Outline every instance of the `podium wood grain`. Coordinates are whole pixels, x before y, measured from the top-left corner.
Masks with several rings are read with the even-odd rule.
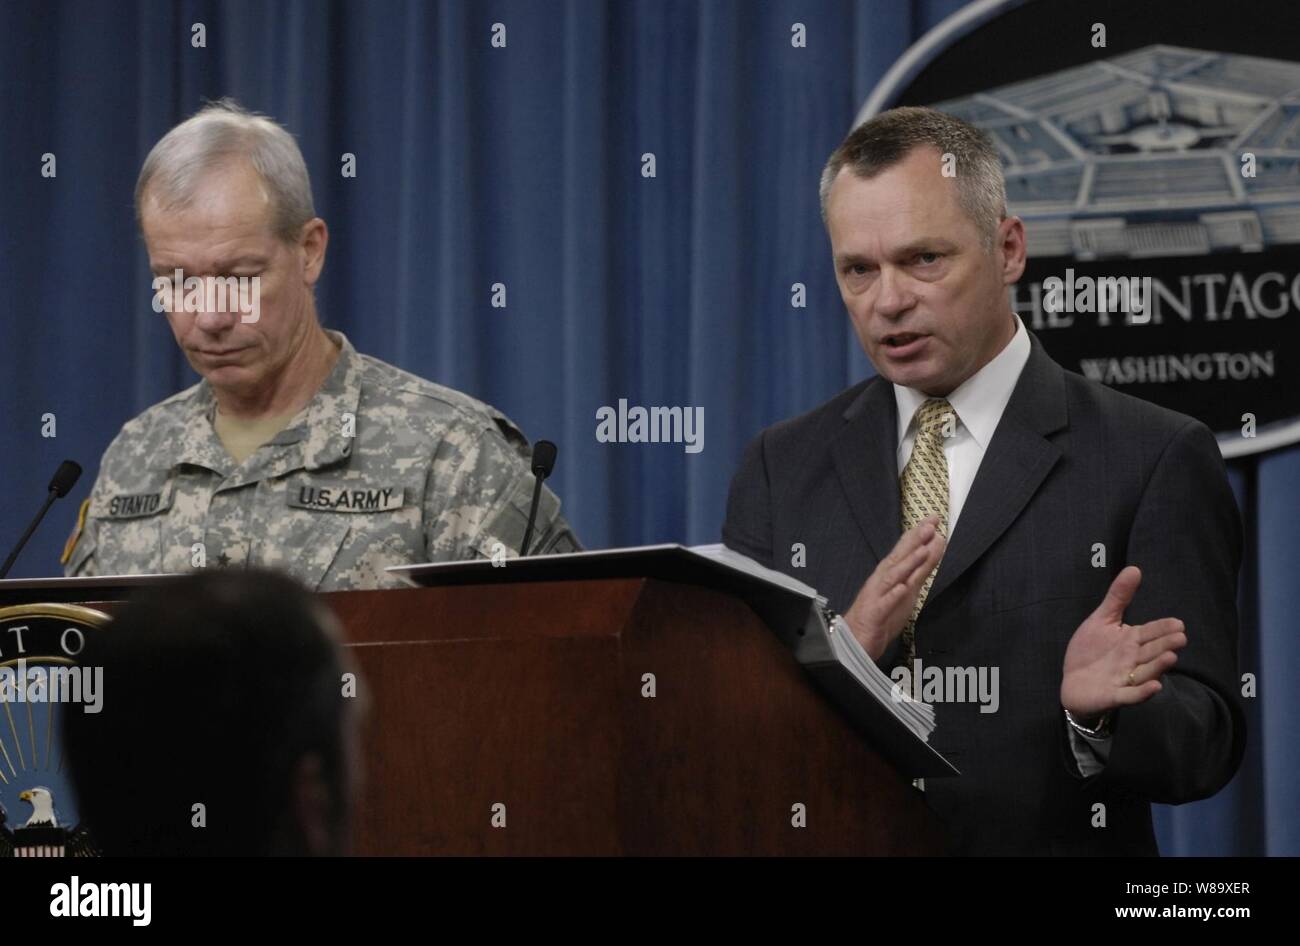
[[[642,578],[334,593],[323,596],[345,624],[350,651],[369,689],[365,784],[356,826],[356,853],[408,855],[817,855],[942,853],[942,831],[918,795],[819,694],[788,652],[739,599],[709,589]],[[804,805],[806,828],[792,825],[794,805]],[[494,805],[504,805],[505,827],[492,826]],[[655,696],[642,696],[646,674],[653,674]]]

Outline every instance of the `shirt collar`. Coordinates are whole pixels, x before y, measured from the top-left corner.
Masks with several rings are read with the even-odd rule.
[[[350,454],[356,435],[355,428],[361,389],[361,360],[353,346],[341,332],[326,331],[339,346],[340,352],[330,374],[311,402],[281,436],[296,428],[304,441],[303,464],[308,469],[315,469],[337,462]],[[352,424],[345,424],[349,417]]]
[[[326,334],[339,346],[339,354],[329,375],[312,399],[270,443],[280,445],[303,442],[302,452],[296,462],[308,469],[315,469],[337,461],[350,454],[353,437],[342,435],[344,414],[349,414],[355,419],[360,396],[361,360],[354,347],[342,332],[326,330]],[[174,463],[194,464],[228,475],[234,468],[234,464],[217,437],[213,424],[216,402],[211,385],[205,379],[196,385],[181,416],[181,429],[178,433],[180,448],[179,455],[170,459],[160,456],[169,467]]]
[[[982,449],[987,449],[1031,351],[1031,345],[1027,330],[1018,314],[1013,313],[1017,323],[1017,329],[1011,341],[990,361],[948,395],[947,399],[962,424]],[[898,410],[898,444],[905,439],[917,409],[929,396],[919,390],[894,384],[893,388]]]

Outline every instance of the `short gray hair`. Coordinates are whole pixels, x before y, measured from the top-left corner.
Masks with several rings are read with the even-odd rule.
[[[293,136],[274,120],[244,108],[230,97],[206,105],[190,118],[171,129],[151,150],[141,169],[135,189],[136,220],[140,220],[145,192],[152,187],[165,206],[185,206],[192,198],[199,181],[206,173],[245,160],[257,172],[270,193],[272,230],[282,241],[295,242],[304,224],[315,216],[310,180],[303,156]]]
[[[942,155],[952,155],[955,160],[959,204],[976,226],[986,250],[991,248],[997,225],[1007,216],[1005,186],[999,154],[989,138],[981,129],[953,116],[925,107],[899,107],[881,113],[853,129],[829,158],[821,176],[820,199],[823,221],[827,220],[827,205],[832,184],[842,169],[847,166],[858,177],[869,178],[902,161],[917,147],[932,147]]]

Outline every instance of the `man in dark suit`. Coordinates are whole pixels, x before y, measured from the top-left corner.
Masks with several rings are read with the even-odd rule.
[[[854,130],[830,158],[821,184],[838,285],[857,335],[878,374],[808,413],[766,429],[750,445],[732,484],[723,536],[727,545],[821,590],[880,666],[939,681],[961,679],[953,667],[997,672],[996,709],[936,686],[934,746],[962,770],[959,777],[926,780],[920,787],[948,830],[955,854],[1157,854],[1149,803],[1180,803],[1213,795],[1232,777],[1241,759],[1246,731],[1238,699],[1236,585],[1242,545],[1240,520],[1214,436],[1199,422],[1066,372],[1050,358],[1010,307],[1006,289],[1022,275],[1026,253],[1024,224],[1007,213],[998,154],[980,130],[930,109],[904,108],[884,113]]]

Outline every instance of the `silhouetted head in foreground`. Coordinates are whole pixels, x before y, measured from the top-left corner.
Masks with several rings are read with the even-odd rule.
[[[357,790],[357,700],[345,695],[343,675],[348,671],[335,620],[323,605],[291,579],[271,572],[215,570],[194,575],[136,595],[101,633],[88,635],[81,665],[103,668],[103,706],[100,713],[64,712],[65,751],[80,804],[80,815],[106,855],[325,855],[346,853],[353,800]]]

